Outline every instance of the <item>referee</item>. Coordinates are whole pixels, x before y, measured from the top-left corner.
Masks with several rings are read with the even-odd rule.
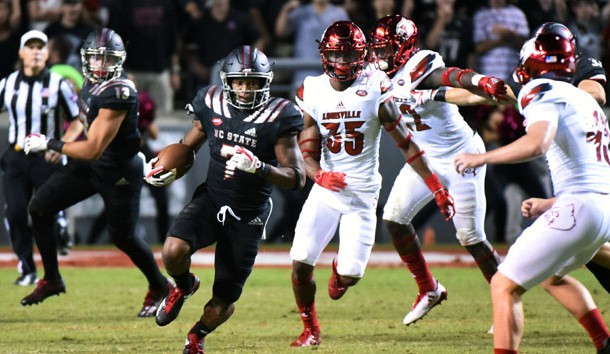
[[[44,183],[59,165],[61,161],[61,154],[51,151],[26,156],[22,149],[26,135],[41,134],[58,139],[62,139],[62,123],[59,108],[63,109],[68,120],[75,121],[79,113],[76,95],[71,85],[59,75],[51,72],[45,67],[48,58],[47,37],[42,31],[32,30],[22,36],[20,42],[19,56],[21,63],[21,69],[8,75],[0,81],[0,111],[6,109],[9,116],[8,147],[0,162],[4,195],[6,203],[5,218],[8,225],[8,232],[13,249],[19,260],[20,275],[14,284],[23,286],[35,284],[37,280],[35,263],[33,257],[33,238],[31,228],[28,224],[27,206],[35,190]],[[68,140],[75,140],[80,133],[77,124],[70,124],[63,139]]]

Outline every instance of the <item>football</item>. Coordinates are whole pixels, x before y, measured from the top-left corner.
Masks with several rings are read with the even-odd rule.
[[[179,178],[186,174],[193,164],[195,160],[195,152],[187,145],[180,143],[176,143],[167,146],[160,151],[157,156],[158,160],[155,162],[154,167],[163,166],[164,171],[168,171],[175,170],[176,178]]]

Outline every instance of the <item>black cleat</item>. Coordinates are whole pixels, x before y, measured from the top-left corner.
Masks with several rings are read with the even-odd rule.
[[[40,279],[37,284],[36,287],[32,293],[21,300],[21,305],[26,306],[41,303],[47,298],[54,295],[58,295],[61,293],[65,293],[66,289],[65,285],[61,279],[57,280],[52,280]]]

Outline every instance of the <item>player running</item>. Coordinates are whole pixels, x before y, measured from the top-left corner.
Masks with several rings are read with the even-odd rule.
[[[506,90],[503,80],[454,67],[447,68],[439,53],[428,50],[421,50],[418,46],[418,29],[413,22],[399,15],[389,15],[378,20],[370,35],[370,45],[377,63],[392,79],[394,98],[400,109],[401,117],[428,158],[431,166],[454,196],[456,212],[453,222],[457,231],[457,238],[473,257],[488,282],[496,271],[500,257],[487,239],[484,229],[486,202],[484,187],[486,166],[469,170],[462,176],[454,171],[452,163],[455,155],[464,152],[480,153],[485,151],[484,143],[479,135],[465,122],[456,105],[443,102],[443,91],[435,90],[442,86],[461,87],[494,100],[505,99]],[[408,326],[420,319],[447,297],[447,291],[432,275],[422,253],[419,240],[411,222],[415,216],[434,196],[409,165],[404,165],[396,179],[384,209],[383,219],[391,236],[394,247],[410,271],[417,284],[419,292],[411,310],[404,318],[403,323]],[[432,89],[437,92],[436,101],[418,102],[421,96],[411,95],[412,90]]]
[[[296,101],[304,112],[304,129],[300,136],[299,143],[304,156],[308,176],[316,181],[303,207],[298,221],[290,254],[293,261],[292,282],[295,299],[305,328],[291,346],[319,345],[321,338],[315,303],[316,284],[313,275],[316,264],[322,251],[332,239],[339,226],[339,250],[332,266],[332,273],[328,285],[329,296],[336,300],[342,297],[350,286],[354,286],[363,276],[369,259],[375,236],[377,201],[381,184],[381,176],[378,171],[381,128],[385,129],[394,140],[408,164],[417,174],[417,182],[425,186],[448,221],[454,214],[453,200],[429,166],[428,162],[402,120],[391,93],[392,82],[384,72],[377,70],[364,70],[366,51],[365,37],[360,28],[350,21],[338,21],[327,28],[320,41],[320,53],[325,74],[314,77],[307,77],[298,91]]]

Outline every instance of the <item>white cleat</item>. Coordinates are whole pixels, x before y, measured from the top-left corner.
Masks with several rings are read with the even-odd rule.
[[[447,299],[447,292],[444,286],[437,281],[437,286],[435,290],[426,293],[418,295],[414,304],[410,312],[405,316],[403,320],[403,324],[407,325],[414,323],[424,317],[434,307],[438,305],[443,301]]]
[[[487,332],[487,334],[489,334],[493,335],[494,334],[494,330],[493,323]]]

